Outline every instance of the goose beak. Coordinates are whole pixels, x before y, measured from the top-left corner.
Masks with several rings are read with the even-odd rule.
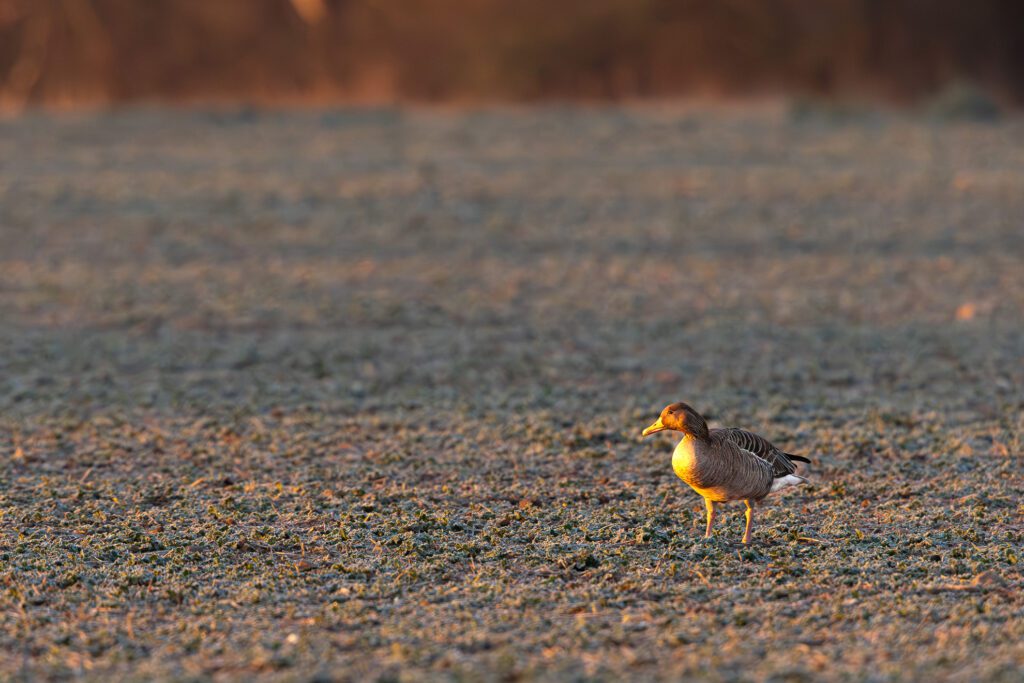
[[[660,416],[655,422],[643,430],[642,437],[645,437],[651,434],[665,430],[667,428],[662,422]]]

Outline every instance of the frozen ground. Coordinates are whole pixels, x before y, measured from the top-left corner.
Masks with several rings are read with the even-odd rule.
[[[946,123],[883,115],[656,108],[484,111],[173,112],[156,110],[0,119],[0,678],[365,680],[369,678],[465,680],[599,678],[743,680],[1020,680],[1024,666],[1021,576],[1024,476],[1024,121]],[[672,400],[688,400],[718,423],[752,427],[814,460],[808,484],[767,505],[752,548],[741,547],[742,504],[727,508],[712,542],[701,540],[703,502],[671,474],[669,437],[638,441],[639,431]]]

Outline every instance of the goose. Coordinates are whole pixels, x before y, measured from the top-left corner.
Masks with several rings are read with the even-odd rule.
[[[742,543],[750,544],[754,507],[770,494],[807,480],[795,473],[796,467],[792,461],[811,463],[807,458],[784,452],[764,438],[752,432],[737,428],[709,429],[705,419],[687,403],[677,402],[666,406],[657,420],[641,432],[643,437],[666,430],[680,431],[684,436],[673,452],[672,464],[675,474],[704,498],[707,512],[706,538],[711,538],[716,503],[743,499],[746,505],[746,525]]]

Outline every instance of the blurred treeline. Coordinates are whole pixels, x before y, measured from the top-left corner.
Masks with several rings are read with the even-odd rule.
[[[68,104],[139,100],[182,101],[424,101],[589,99],[786,92],[909,101],[931,94],[952,81],[970,81],[1011,101],[1024,101],[1024,3],[1020,0],[503,0],[0,0],[0,102],[7,104]]]

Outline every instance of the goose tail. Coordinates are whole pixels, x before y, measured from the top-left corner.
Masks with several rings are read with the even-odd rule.
[[[805,477],[793,474],[789,474],[784,476],[776,478],[773,481],[769,493],[773,493],[787,487],[797,485],[807,481]]]

